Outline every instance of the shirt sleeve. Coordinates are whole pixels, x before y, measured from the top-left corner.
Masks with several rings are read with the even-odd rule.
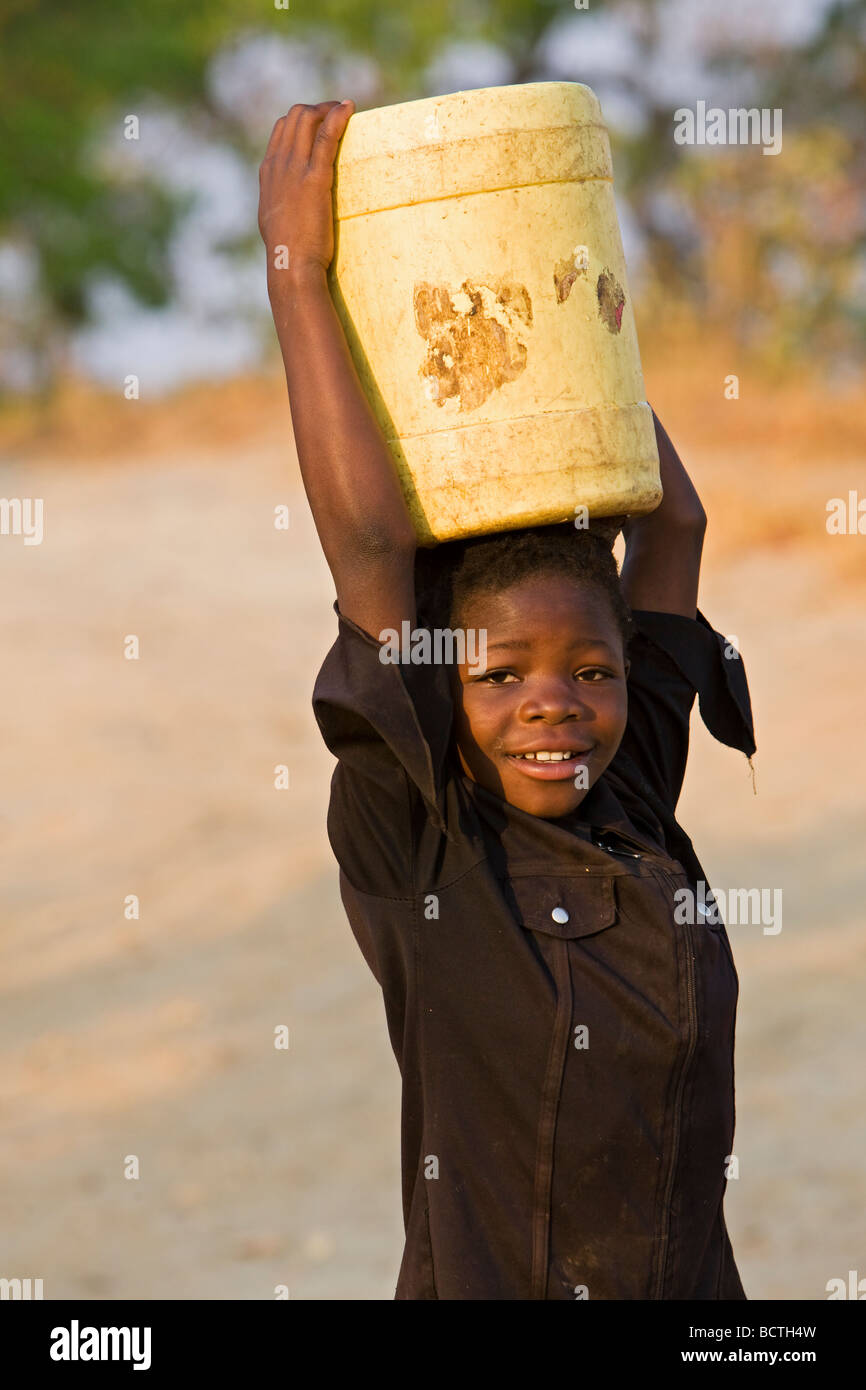
[[[629,711],[626,732],[610,768],[649,791],[655,804],[673,811],[681,791],[688,756],[690,717],[696,694],[702,719],[709,732],[719,741],[751,757],[756,748],[749,690],[742,657],[723,635],[713,629],[699,609],[695,618],[644,610],[632,610],[636,630],[629,648],[631,667],[628,679]]]
[[[336,604],[338,635],[318,674],[313,693],[313,711],[325,743],[338,760],[333,779],[328,824],[330,840],[339,863],[355,887],[403,896],[411,891],[413,832],[421,821],[430,821],[444,833],[444,795],[453,712],[446,667],[442,663],[421,665],[381,660],[383,648],[378,640],[341,614]]]

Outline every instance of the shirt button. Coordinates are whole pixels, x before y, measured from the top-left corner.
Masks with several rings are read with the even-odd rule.
[[[569,914],[567,910],[561,906],[557,906],[551,911],[551,916],[554,921],[559,924],[566,924],[569,920]]]

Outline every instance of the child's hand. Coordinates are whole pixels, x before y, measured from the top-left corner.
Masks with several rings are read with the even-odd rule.
[[[298,104],[275,123],[260,170],[259,230],[268,252],[268,283],[273,287],[280,272],[273,262],[279,259],[278,247],[288,248],[287,268],[290,273],[301,272],[312,266],[327,270],[334,253],[332,190],[334,162],[339,142],[354,108],[352,102],[327,101],[314,106]]]

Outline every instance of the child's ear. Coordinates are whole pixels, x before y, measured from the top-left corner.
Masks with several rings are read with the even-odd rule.
[[[624,662],[624,668],[626,679],[627,679],[629,674],[631,663],[627,657]]]

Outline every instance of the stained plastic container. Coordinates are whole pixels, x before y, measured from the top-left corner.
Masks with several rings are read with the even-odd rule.
[[[586,506],[590,517],[647,513],[661,501],[658,455],[651,412],[647,403],[614,198],[609,139],[595,94],[583,84],[547,82],[468,91],[354,114],[338,149],[334,192],[336,248],[330,274],[331,289],[360,377],[389,445],[421,544],[570,519]]]

